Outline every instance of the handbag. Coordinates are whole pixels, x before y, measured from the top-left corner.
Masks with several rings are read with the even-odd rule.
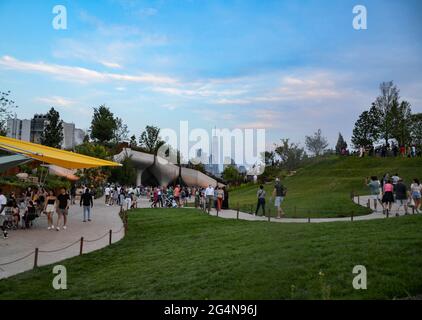
[[[408,202],[408,207],[415,207],[415,203],[413,198],[411,198]]]

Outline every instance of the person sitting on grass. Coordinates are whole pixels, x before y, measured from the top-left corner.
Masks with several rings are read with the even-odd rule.
[[[365,183],[370,189],[371,194],[370,197],[373,201],[374,205],[374,209],[376,212],[378,202],[380,202],[381,184],[377,177],[376,176],[372,176],[370,181],[368,183],[368,178],[366,178],[366,182]]]
[[[266,193],[262,184],[257,192],[257,205],[255,213],[256,217],[258,214],[258,210],[259,212],[260,207],[262,207],[263,216],[265,216],[265,199]]]

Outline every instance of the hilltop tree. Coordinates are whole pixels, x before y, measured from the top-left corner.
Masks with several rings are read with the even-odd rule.
[[[235,183],[241,179],[242,177],[237,168],[235,165],[227,165],[222,173],[222,175],[223,179],[229,183]]]
[[[397,100],[393,102],[391,110],[390,109],[391,114],[391,118],[392,128],[391,137],[395,139],[400,146],[409,145],[411,138],[411,125],[412,120],[411,109],[410,103],[406,101],[403,101],[399,104]]]
[[[282,139],[280,145],[275,144],[275,152],[280,158],[282,167],[288,170],[294,170],[298,168],[303,160],[307,157],[305,150],[297,144],[289,142],[289,139]]]
[[[339,133],[338,139],[336,145],[336,153],[340,155],[343,149],[347,149],[347,145],[348,146],[341,133]]]
[[[355,148],[366,147],[372,146],[378,139],[379,135],[378,128],[376,124],[377,120],[377,111],[374,106],[368,111],[364,111],[359,117],[354,126],[352,138],[352,142]]]
[[[411,129],[410,127],[411,135],[411,143],[417,146],[422,146],[422,113],[418,113],[413,115],[412,114]]]
[[[165,144],[165,141],[161,140],[160,135],[159,137],[160,130],[158,127],[152,126],[146,126],[145,130],[141,133],[140,139],[139,141],[140,145],[145,151],[149,153],[156,154],[158,150],[161,146]]]
[[[321,129],[317,129],[319,130],[313,134],[315,135],[311,136],[306,136],[305,141],[306,146],[308,150],[316,156],[318,156],[322,155],[324,151],[328,146],[328,142],[326,138],[322,136],[322,132]]]
[[[113,114],[107,106],[102,105],[98,108],[94,108],[94,114],[91,123],[91,129],[90,127],[91,134],[91,138],[101,144],[104,144],[112,141],[115,136],[118,124]]]
[[[46,124],[45,125],[44,130],[41,135],[41,144],[52,147],[56,148],[60,148],[63,141],[63,122],[60,118],[60,113],[53,108],[51,108],[47,114]]]
[[[8,92],[0,92],[0,135],[6,135],[6,127],[7,119],[12,116],[12,110],[18,107],[15,103],[15,101],[11,100],[10,97],[11,91],[6,91]]]
[[[373,104],[376,112],[375,114],[377,119],[376,123],[379,134],[380,139],[384,140],[386,145],[389,139],[393,138],[393,130],[394,126],[393,119],[394,121],[392,110],[394,106],[399,100],[399,89],[394,85],[392,81],[387,82],[381,82],[380,87],[381,94],[378,96]]]

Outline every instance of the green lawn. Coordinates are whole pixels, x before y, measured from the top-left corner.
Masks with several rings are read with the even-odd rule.
[[[366,214],[370,212],[367,208],[353,204],[350,195],[353,190],[358,194],[366,194],[370,193],[363,183],[366,176],[376,175],[380,178],[387,172],[391,175],[397,172],[409,184],[414,177],[422,178],[422,158],[376,158],[338,157],[334,156],[298,170],[296,175],[285,178],[283,183],[288,189],[288,195],[282,206],[289,217],[329,217],[342,216],[359,215]],[[238,203],[242,212],[249,212],[256,209],[256,194],[258,186],[251,186],[238,190],[233,190],[229,196],[230,208],[237,208]],[[264,185],[267,193],[267,205],[271,210],[271,215],[275,215],[274,201],[269,202],[274,183]]]
[[[139,209],[129,214],[129,232],[122,241],[104,249],[79,257],[73,258],[60,263],[67,267],[68,281],[68,290],[58,291],[52,289],[52,266],[47,266],[0,281],[0,299],[238,299],[388,299],[405,297],[422,293],[422,216],[411,216],[395,219],[361,222],[347,222],[320,224],[285,224],[229,220],[208,216],[195,209]],[[355,265],[365,265],[368,273],[368,290],[354,290],[352,286],[353,275],[352,270]]]

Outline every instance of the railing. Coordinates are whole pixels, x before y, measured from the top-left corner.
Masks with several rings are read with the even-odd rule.
[[[23,260],[33,255],[34,257],[33,269],[37,268],[40,254],[45,253],[56,253],[67,249],[79,243],[80,247],[79,248],[79,256],[83,255],[84,243],[91,243],[96,242],[103,239],[108,235],[109,239],[108,241],[108,245],[112,245],[112,234],[120,233],[123,229],[126,235],[127,229],[127,215],[128,214],[124,213],[123,222],[123,226],[117,231],[109,230],[103,235],[98,238],[91,240],[86,240],[82,237],[74,242],[61,248],[52,250],[39,250],[39,248],[35,248],[35,250],[22,257],[15,259],[15,260],[0,264],[0,270],[4,271],[3,266],[10,265]]]

